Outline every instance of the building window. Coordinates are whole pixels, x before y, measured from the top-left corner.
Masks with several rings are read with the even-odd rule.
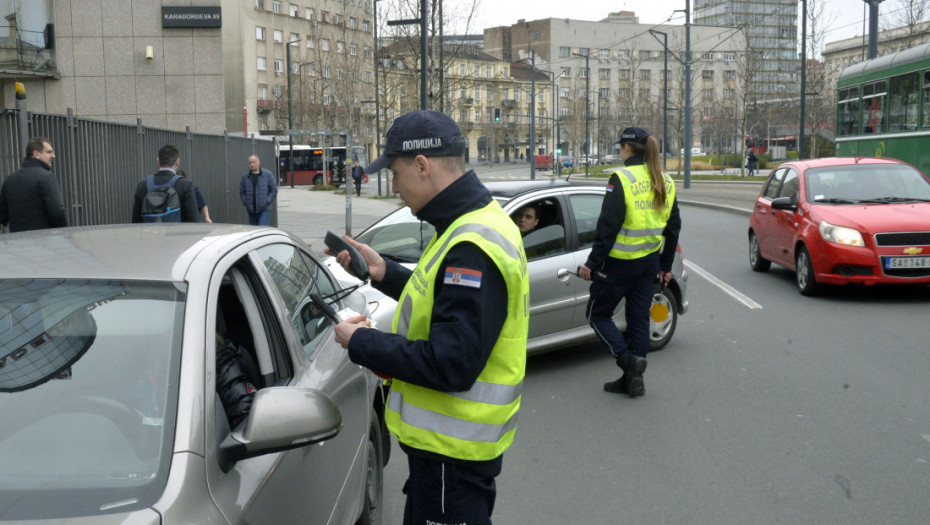
[[[306,63],[307,69],[307,76],[310,77],[314,77],[316,76],[315,63],[311,62],[307,64]]]
[[[639,98],[643,99],[647,99],[649,98],[650,90],[647,88],[641,88],[639,91]]]
[[[315,48],[315,44],[313,39],[311,35],[307,35],[306,38],[306,48],[311,49]]]
[[[534,34],[534,38],[535,40],[539,40],[540,38],[540,33],[539,31],[535,31]]]
[[[600,88],[599,91],[599,98],[605,100],[609,99],[609,96],[610,92],[609,88]]]
[[[314,18],[314,10],[315,9],[307,7],[309,8],[305,8],[305,18],[308,20],[313,20]]]
[[[265,4],[264,0],[256,0],[255,7],[260,10],[265,10]]]
[[[341,68],[337,68],[337,79],[339,79],[341,80],[345,78],[344,75],[344,70]]]
[[[642,80],[650,80],[651,76],[651,70],[646,69],[642,69],[639,76],[641,81]]]
[[[571,73],[571,68],[569,67],[562,67],[561,70],[560,76],[563,77],[570,77]]]
[[[652,59],[652,52],[648,50],[640,50],[639,55],[639,60],[642,61],[648,61]]]
[[[258,92],[257,90],[258,95],[257,98],[262,100],[267,99],[267,86],[258,86]]]
[[[372,71],[366,71],[365,74],[365,81],[368,82],[372,82],[373,74],[372,76]]]
[[[485,74],[486,78],[491,78],[492,76],[492,70],[491,66],[485,66]]]
[[[559,94],[561,98],[570,98],[570,89],[568,88],[561,88],[560,86],[559,90]]]
[[[350,17],[349,20],[349,28],[352,29],[357,29],[357,19],[354,17]]]
[[[363,31],[368,32],[370,29],[370,24],[368,20],[364,20],[362,23],[362,27]]]
[[[486,89],[486,99],[488,103],[492,102],[493,94],[493,88],[489,85]]]
[[[298,74],[299,76],[301,64],[292,61],[291,66],[292,68],[291,73],[294,74]]]
[[[300,37],[297,33],[291,33],[289,42],[292,42],[299,41]]]
[[[712,70],[703,70],[702,73],[702,78],[705,80],[713,80],[714,75],[714,71]]]
[[[299,16],[298,15],[299,6],[295,4],[291,3],[293,4],[289,4],[289,10],[290,16],[295,17]]]
[[[350,55],[352,56],[356,56],[358,55],[357,50],[357,44],[351,44],[350,49]]]
[[[283,31],[279,30],[274,30],[273,33],[273,39],[274,43],[278,44],[283,43]]]
[[[586,68],[579,68],[579,77],[582,78],[587,78],[588,74],[588,69]]]
[[[330,51],[329,40],[324,38],[320,42],[321,46],[320,46],[322,51]]]
[[[734,90],[729,88],[723,90],[724,99],[730,99],[734,98]]]
[[[604,60],[608,60],[609,58],[609,50],[605,49],[600,49],[598,53],[599,58]]]
[[[707,52],[702,55],[702,59],[703,61],[712,62],[713,60],[713,53],[711,52]]]
[[[474,77],[479,77],[480,75],[480,66],[476,65],[474,67]]]
[[[341,54],[344,53],[344,42],[340,41],[336,41],[336,51]]]
[[[588,56],[590,52],[590,48],[584,47],[586,48],[579,48],[579,54],[582,56]]]
[[[323,78],[331,78],[331,71],[330,66],[326,65],[324,65],[322,74]]]
[[[325,23],[329,22],[329,16],[328,12],[324,11],[321,11],[321,13],[320,17],[321,21]]]
[[[275,13],[281,13],[282,11],[282,4],[280,1],[274,0],[272,4],[273,7],[272,10]]]
[[[618,50],[617,54],[619,59],[622,60],[629,60],[629,51],[627,50]]]
[[[630,89],[628,88],[620,88],[618,92],[619,96],[621,100],[628,101],[630,98]]]
[[[560,49],[560,55],[558,55],[562,58],[566,58],[571,56],[571,52],[570,47],[561,46]]]
[[[702,89],[702,98],[705,100],[713,100],[713,90],[711,89]]]
[[[365,58],[372,58],[372,54],[371,49],[369,46],[364,46],[363,49],[363,54]]]
[[[267,70],[267,62],[266,57],[261,56],[257,56],[257,69],[261,71],[263,71]]]
[[[629,69],[620,69],[618,73],[619,73],[619,79],[622,80],[629,80],[631,75],[631,70]]]
[[[725,80],[731,80],[729,81],[735,80],[735,71],[733,70],[727,70],[723,73],[725,74]]]
[[[476,102],[480,101],[481,97],[481,88],[479,87],[475,87],[474,92],[474,98]]]
[[[570,116],[570,112],[569,108],[568,108],[563,107],[559,108],[559,113],[561,117],[568,117]]]
[[[599,69],[599,79],[604,80],[609,80],[610,76],[610,70],[608,69]]]
[[[283,60],[279,59],[275,59],[274,62],[274,69],[276,74],[281,74],[284,70],[284,65]]]
[[[731,62],[735,60],[735,53],[726,53],[725,52],[724,57],[725,62]]]
[[[266,31],[264,27],[258,26],[256,26],[256,39],[259,40],[264,41],[266,37],[265,36]]]
[[[460,63],[459,66],[459,73],[461,76],[465,76],[466,74],[466,67],[464,63]]]

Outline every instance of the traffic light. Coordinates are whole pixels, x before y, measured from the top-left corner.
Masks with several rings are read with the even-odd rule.
[[[501,118],[501,110],[499,107],[495,107],[494,110],[494,121],[496,122],[500,122]]]
[[[562,151],[561,152],[561,148],[557,148],[556,150],[556,154],[559,155],[561,155]]]

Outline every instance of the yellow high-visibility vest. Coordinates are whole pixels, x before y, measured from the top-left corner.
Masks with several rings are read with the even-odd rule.
[[[655,193],[645,164],[620,169],[614,173],[620,180],[624,195],[626,214],[609,256],[619,259],[632,260],[641,258],[660,249],[663,240],[662,235],[670,215],[676,192],[673,180],[668,175],[663,174],[666,184],[666,199],[663,207],[656,209],[654,199]]]

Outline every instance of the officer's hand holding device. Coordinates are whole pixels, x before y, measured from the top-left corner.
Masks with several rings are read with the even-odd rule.
[[[341,252],[347,251],[349,256],[348,265],[344,264],[340,261],[343,266],[360,280],[364,281],[369,278],[369,269],[366,261],[357,248],[338,235],[331,231],[328,231],[324,239],[325,244],[337,259]]]

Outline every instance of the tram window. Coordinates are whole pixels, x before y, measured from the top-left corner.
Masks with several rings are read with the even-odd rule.
[[[837,104],[838,106],[838,135],[843,136],[858,135],[859,101],[859,87],[856,86],[840,90]]]
[[[912,131],[917,129],[919,117],[919,105],[918,101],[919,83],[919,74],[916,72],[892,77],[889,82],[888,101],[889,118],[888,131],[892,132],[901,131]]]
[[[863,134],[876,134],[884,131],[884,112],[885,108],[884,101],[886,94],[886,81],[880,81],[869,84],[863,85],[863,102],[861,110],[863,129]]]
[[[924,81],[923,96],[923,112],[922,127],[925,129],[930,129],[930,70],[923,72]]]

